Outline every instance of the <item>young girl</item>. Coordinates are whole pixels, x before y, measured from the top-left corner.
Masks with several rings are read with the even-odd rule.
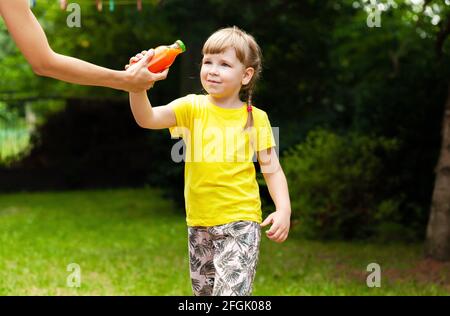
[[[208,95],[189,95],[175,100],[164,106],[152,107],[145,91],[130,94],[130,102],[133,116],[140,127],[152,129],[169,128],[172,137],[183,137],[186,146],[185,171],[185,197],[189,242],[190,271],[194,295],[251,295],[258,258],[261,232],[261,226],[272,225],[266,234],[274,242],[282,242],[288,237],[291,210],[287,182],[274,149],[275,143],[270,124],[266,113],[252,105],[252,94],[261,70],[261,51],[254,38],[237,27],[220,29],[209,37],[203,47],[203,57],[200,75],[202,86]],[[261,223],[261,204],[253,161],[253,152],[257,157],[271,196],[276,206],[276,211],[272,213]],[[144,56],[139,54],[129,61],[136,61]],[[247,102],[241,101],[242,96]]]

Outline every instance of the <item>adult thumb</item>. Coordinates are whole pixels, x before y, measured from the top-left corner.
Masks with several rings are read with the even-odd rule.
[[[272,222],[272,214],[271,214],[259,225],[262,227],[266,226]]]

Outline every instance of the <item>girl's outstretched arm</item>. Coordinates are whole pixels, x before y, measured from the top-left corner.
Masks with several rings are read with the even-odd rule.
[[[151,104],[148,98],[147,91],[141,91],[136,93],[130,91],[129,97],[131,109],[136,122],[141,128],[156,129],[163,129],[172,127],[176,125],[176,117],[174,111],[169,105],[154,107]],[[125,65],[125,69],[129,69],[142,61],[142,59],[146,59],[149,53],[148,51],[143,51],[130,58],[129,64]],[[169,69],[167,69],[157,75],[165,77],[166,79]],[[134,62],[135,64],[130,67]]]
[[[272,224],[271,228],[266,233],[268,238],[276,242],[282,242],[286,240],[289,234],[291,209],[289,194],[287,181],[274,148],[269,148],[258,152],[258,158],[262,172],[268,187],[271,196],[276,208],[276,211],[272,213],[265,219],[261,225],[263,227]]]
[[[166,105],[164,106],[152,107],[147,95],[146,91],[138,93],[130,93],[130,104],[132,112],[136,122],[139,126],[143,128],[154,129],[161,129],[168,128],[172,127],[176,125],[176,118],[175,114],[173,110],[170,106]],[[164,71],[167,72],[168,70]]]

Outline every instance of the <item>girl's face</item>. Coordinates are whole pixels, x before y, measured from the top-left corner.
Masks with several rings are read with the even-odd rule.
[[[202,65],[200,75],[203,88],[212,96],[218,98],[230,97],[231,96],[238,95],[242,85],[248,84],[254,72],[253,67],[246,68],[239,60],[236,55],[234,48],[229,47],[224,52],[217,54],[205,54],[202,61]]]

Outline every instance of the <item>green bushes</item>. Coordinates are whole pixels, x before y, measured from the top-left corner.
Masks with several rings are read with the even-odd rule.
[[[401,207],[404,203],[404,196],[396,195],[389,191],[389,187],[396,181],[395,174],[387,176],[384,163],[400,147],[396,139],[389,139],[352,133],[342,136],[329,131],[319,129],[309,133],[305,141],[291,149],[282,157],[281,162],[288,181],[293,211],[293,227],[307,237],[325,239],[329,238],[336,239],[362,239],[375,237],[379,239],[410,239],[414,234],[401,224]]]
[[[7,166],[12,162],[18,159],[25,154],[29,144],[30,134],[25,119],[22,117],[17,109],[10,110],[6,103],[0,102],[0,166]]]
[[[129,187],[140,186],[148,184],[168,187],[174,163],[170,159],[170,144],[171,140],[168,132],[152,132],[138,127],[133,119],[126,101],[109,99],[101,100],[77,99],[68,99],[66,108],[49,114],[46,118],[45,123],[39,125],[31,138],[31,149],[20,161],[16,161],[7,171],[17,173],[17,180],[0,183],[0,190],[27,189],[52,190],[109,187]],[[27,173],[28,177],[18,176]]]

